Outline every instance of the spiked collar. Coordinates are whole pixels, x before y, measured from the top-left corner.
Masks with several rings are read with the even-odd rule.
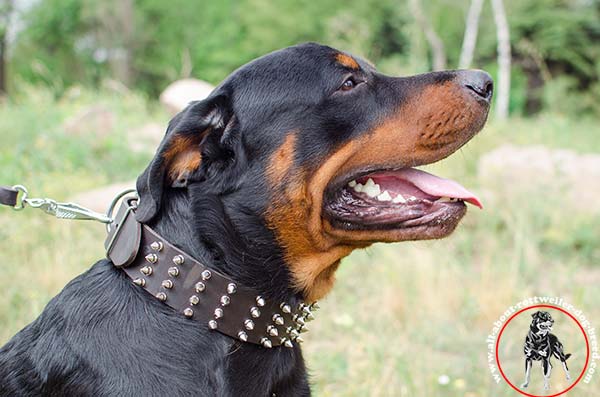
[[[157,299],[192,321],[196,321],[212,330],[244,342],[256,344],[269,348],[282,345],[289,348],[302,341],[300,334],[307,331],[305,323],[315,318],[312,311],[318,308],[318,304],[302,302],[293,305],[287,302],[268,301],[254,290],[238,283],[225,275],[207,267],[180,249],[171,244],[147,225],[139,223],[135,217],[138,197],[125,197],[109,229],[105,245],[107,257],[131,279],[133,283],[151,294]]]

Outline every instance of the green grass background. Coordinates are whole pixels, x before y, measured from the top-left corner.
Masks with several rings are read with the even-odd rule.
[[[496,385],[487,369],[485,337],[506,307],[533,295],[560,295],[579,308],[600,327],[600,219],[564,206],[560,197],[541,191],[525,197],[516,195],[482,211],[472,207],[455,234],[445,240],[378,245],[355,253],[343,261],[334,290],[322,303],[322,308],[305,339],[305,353],[315,396],[441,396],[488,397],[517,395],[505,384]],[[140,173],[152,156],[130,151],[125,138],[132,129],[153,120],[166,126],[169,117],[154,103],[136,95],[105,92],[86,92],[57,101],[47,92],[32,89],[13,101],[0,105],[0,185],[24,183],[33,195],[65,200],[74,194],[109,183],[129,181]],[[103,256],[104,225],[56,220],[32,209],[19,213],[0,208],[0,344],[40,314],[47,302],[70,280]],[[572,120],[556,114],[544,114],[532,119],[514,119],[502,124],[491,123],[474,140],[449,159],[425,169],[456,179],[478,192],[477,161],[482,154],[502,144],[541,144],[556,148],[571,148],[581,153],[600,152],[600,126],[596,120]],[[114,131],[95,131],[76,137],[67,135],[61,126],[70,117],[89,105],[104,105],[117,115]],[[579,385],[569,396],[600,396],[598,375],[589,385]],[[442,374],[451,378],[446,386],[437,382]],[[538,371],[534,372],[531,382],[542,382]],[[553,379],[561,377],[558,366]]]

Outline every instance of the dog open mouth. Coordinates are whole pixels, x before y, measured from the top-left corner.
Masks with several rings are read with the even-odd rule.
[[[436,176],[415,168],[400,168],[365,172],[344,178],[330,186],[327,190],[324,209],[324,213],[333,226],[347,230],[379,230],[409,228],[421,226],[440,226],[447,222],[454,223],[463,216],[466,210],[465,202],[483,208],[477,196],[456,182]]]

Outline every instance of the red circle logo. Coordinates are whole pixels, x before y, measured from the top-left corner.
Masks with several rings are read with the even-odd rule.
[[[496,363],[500,373],[506,382],[516,391],[523,395],[530,397],[556,397],[568,392],[579,383],[582,378],[588,365],[590,357],[590,348],[588,338],[580,322],[571,314],[565,310],[559,307],[551,305],[539,304],[541,305],[532,305],[520,310],[511,316],[502,327],[498,335],[497,342],[496,340],[495,355]],[[523,312],[535,308],[548,308],[560,311],[568,316],[576,323],[584,337],[586,348],[586,358],[585,363],[581,372],[577,378],[569,387],[562,391],[551,395],[536,395],[525,392],[514,385],[505,374],[500,363],[499,356],[499,348],[502,335],[508,324],[516,317]]]

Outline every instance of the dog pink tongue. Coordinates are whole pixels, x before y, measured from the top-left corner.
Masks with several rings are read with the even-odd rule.
[[[483,209],[483,207],[478,197],[458,183],[452,180],[441,178],[421,170],[410,168],[406,168],[395,172],[396,175],[405,180],[411,183],[424,192],[432,196],[455,198],[460,199]]]

